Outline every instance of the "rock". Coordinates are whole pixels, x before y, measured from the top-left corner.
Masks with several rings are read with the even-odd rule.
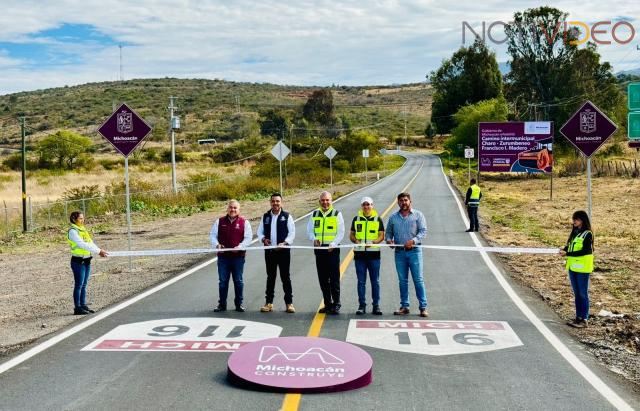
[[[625,316],[625,314],[614,314],[613,312],[606,310],[602,309],[598,312],[597,316],[599,317],[614,318],[624,318]]]
[[[41,329],[43,329],[47,328],[47,324],[45,323],[44,323],[40,325]]]

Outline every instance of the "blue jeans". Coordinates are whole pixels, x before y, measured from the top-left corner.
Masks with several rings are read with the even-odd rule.
[[[366,290],[367,270],[369,274],[372,290],[372,300],[374,306],[378,306],[380,299],[380,267],[381,259],[357,259],[355,262],[355,266],[357,278],[357,288],[359,304],[364,306],[366,303]]]
[[[217,263],[219,279],[219,304],[225,308],[227,305],[227,299],[230,276],[233,280],[235,297],[234,302],[237,307],[243,303],[243,271],[245,260],[245,256],[235,257],[230,257],[220,255]]]
[[[79,308],[86,305],[86,289],[90,274],[90,259],[85,259],[81,261],[78,259],[71,259],[71,268],[74,275],[74,286],[73,293],[74,307]]]
[[[400,307],[410,307],[408,292],[408,275],[410,270],[416,292],[416,296],[418,300],[420,309],[426,309],[427,305],[427,297],[423,274],[423,267],[422,250],[419,248],[414,248],[410,250],[398,249],[395,252],[395,263],[398,276],[400,292]]]
[[[569,270],[569,277],[575,298],[576,316],[577,318],[588,319],[589,313],[589,300],[588,291],[590,274],[586,273],[577,273]]]

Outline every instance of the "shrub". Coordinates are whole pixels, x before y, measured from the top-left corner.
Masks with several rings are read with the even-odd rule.
[[[64,191],[62,198],[67,201],[80,200],[80,199],[95,198],[101,197],[102,195],[98,185],[84,185],[79,187],[70,188]]]

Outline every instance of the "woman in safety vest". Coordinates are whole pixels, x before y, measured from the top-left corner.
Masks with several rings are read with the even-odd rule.
[[[73,211],[70,216],[71,226],[68,231],[67,240],[70,246],[71,256],[71,266],[74,276],[74,288],[73,292],[74,308],[74,315],[85,315],[95,312],[86,305],[86,288],[90,274],[90,266],[92,257],[91,253],[96,253],[102,257],[106,257],[108,255],[106,251],[100,248],[93,242],[89,233],[84,224],[84,216],[82,212],[78,211]]]
[[[586,328],[589,314],[589,302],[588,291],[590,275],[592,273],[594,265],[593,248],[593,235],[591,228],[589,217],[585,211],[577,211],[572,216],[573,224],[573,228],[565,247],[560,250],[560,254],[567,257],[566,264],[575,299],[576,313],[576,318],[567,324],[576,328]]]

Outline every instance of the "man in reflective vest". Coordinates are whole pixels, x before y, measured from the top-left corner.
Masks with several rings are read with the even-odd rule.
[[[373,200],[369,197],[363,197],[361,200],[361,209],[353,220],[351,225],[350,240],[354,243],[367,245],[358,245],[354,251],[354,257],[357,280],[357,287],[359,306],[356,312],[357,315],[363,315],[366,311],[366,287],[367,271],[368,271],[371,283],[372,291],[372,314],[377,315],[382,315],[379,305],[380,299],[380,285],[379,281],[380,273],[380,262],[381,258],[380,247],[375,245],[384,241],[384,225],[377,212],[373,207]]]
[[[318,277],[324,300],[324,306],[318,312],[338,315],[341,307],[340,300],[340,248],[334,248],[343,240],[345,230],[342,213],[334,209],[332,205],[332,197],[329,192],[325,191],[321,193],[319,201],[320,207],[313,212],[307,224],[307,236],[313,243],[315,247],[328,247],[314,250]]]
[[[470,180],[471,185],[466,192],[465,203],[467,207],[468,214],[470,222],[470,227],[466,232],[475,232],[479,231],[478,209],[482,195],[480,187],[476,183],[475,178]]]

